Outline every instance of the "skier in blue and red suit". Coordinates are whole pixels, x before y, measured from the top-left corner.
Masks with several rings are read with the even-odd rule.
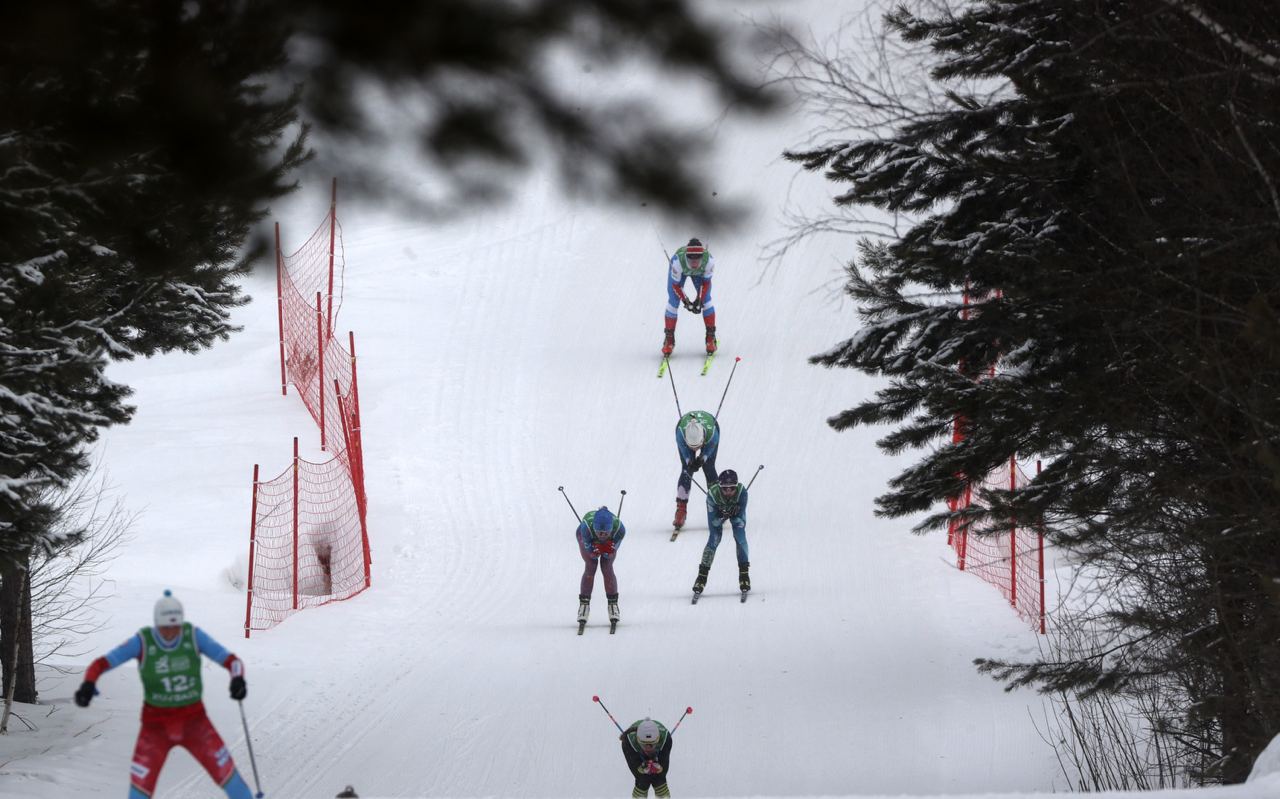
[[[135,635],[91,664],[74,696],[77,706],[87,707],[96,692],[96,681],[104,673],[132,659],[138,659],[144,695],[140,729],[131,766],[129,799],[147,799],[153,795],[158,777],[172,746],[185,747],[231,799],[252,799],[253,795],[236,768],[229,751],[207,717],[202,701],[201,654],[224,667],[231,673],[230,698],[240,701],[247,695],[242,662],[204,631],[184,621],[181,603],[167,591],[154,607],[154,627],[144,627]]]
[[[717,349],[715,311],[711,296],[712,278],[714,267],[714,260],[711,254],[697,238],[691,238],[686,246],[680,247],[670,259],[667,286],[668,300],[665,312],[665,331],[662,355],[670,355],[674,348],[674,335],[680,306],[693,313],[702,315],[706,334],[705,345],[708,356]],[[683,291],[686,280],[691,278],[695,295],[691,298]]]
[[[589,612],[589,606],[598,564],[603,576],[610,621],[616,622],[619,618],[617,582],[612,563],[626,534],[626,527],[605,505],[596,510],[587,512],[575,532],[581,556],[584,562],[584,570],[580,583],[578,622],[586,622]]]

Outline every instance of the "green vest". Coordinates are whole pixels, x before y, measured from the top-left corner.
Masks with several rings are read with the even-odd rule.
[[[686,247],[681,247],[676,251],[676,255],[681,267],[682,276],[702,276],[705,272],[706,266],[710,260],[710,252],[704,248],[704,254],[697,269],[690,267],[686,255]]]
[[[744,501],[747,492],[745,485],[739,485],[738,492],[732,501],[727,500],[723,495],[719,483],[713,483],[707,490],[708,497],[718,510],[740,505]]]
[[[152,627],[144,627],[139,631],[143,644],[143,656],[138,670],[143,686],[145,703],[153,706],[169,708],[190,705],[200,701],[202,694],[200,655],[196,647],[193,629],[191,623],[184,623],[177,647],[171,650],[162,649]]]
[[[696,419],[703,428],[706,436],[705,442],[709,443],[713,437],[717,429],[717,423],[714,417],[710,413],[703,411],[692,411],[683,415],[678,422],[678,427],[683,441],[685,430],[691,420]]]

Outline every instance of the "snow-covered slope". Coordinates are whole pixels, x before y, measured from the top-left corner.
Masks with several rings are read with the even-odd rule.
[[[243,640],[244,595],[225,576],[244,566],[253,463],[270,476],[285,468],[293,434],[317,448],[315,426],[295,396],[279,396],[273,275],[250,278],[257,301],[238,315],[245,332],[208,353],[121,365],[114,376],[138,388],[136,422],[104,436],[102,462],[130,506],[145,511],[131,544],[111,567],[106,624],[66,676],[44,671],[41,706],[21,708],[31,725],[0,742],[0,797],[104,797],[124,794],[141,693],[131,665],[107,675],[91,709],[76,709],[69,698],[88,659],[146,623],[161,588],[172,586],[194,621],[246,659],[250,693],[245,708],[265,792],[274,797],[326,797],[351,782],[366,796],[612,796],[631,789],[613,726],[590,698],[597,693],[623,724],[648,714],[671,725],[687,704],[695,709],[677,734],[670,784],[679,796],[797,796],[1049,792],[1059,781],[1055,759],[1033,728],[1040,702],[1029,693],[1007,694],[969,665],[974,656],[1032,652],[1037,642],[990,587],[951,568],[940,538],[909,536],[907,523],[874,518],[872,499],[902,464],[874,449],[875,430],[835,435],[823,421],[875,389],[867,378],[809,367],[804,359],[852,332],[855,318],[832,292],[852,240],[810,241],[774,273],[761,269],[760,248],[782,231],[776,211],[789,190],[816,201],[825,189],[815,178],[793,188],[794,170],[776,155],[806,128],[800,119],[766,125],[726,124],[718,130],[723,182],[707,189],[754,199],[756,213],[740,232],[718,238],[648,217],[643,210],[575,206],[537,178],[522,185],[516,203],[445,225],[339,202],[348,271],[339,329],[357,331],[374,567],[373,589],[354,600],[298,614],[277,629]],[[682,313],[672,371],[683,408],[715,411],[735,356],[743,358],[723,406],[720,466],[747,474],[766,464],[752,492],[749,534],[754,592],[738,603],[732,540],[722,543],[704,600],[691,607],[688,594],[705,539],[705,515],[697,511],[676,543],[668,540],[677,472],[672,385],[655,378],[665,302],[663,250],[702,235],[719,261],[715,289],[722,352],[708,377],[698,377],[701,323]],[[582,513],[628,492],[623,516],[630,532],[617,560],[623,619],[616,636],[606,634],[601,585],[586,636],[573,635],[580,560],[561,484]],[[280,212],[287,250],[301,243],[327,209],[326,186],[310,186]],[[210,670],[205,701],[247,779],[252,781],[239,713]],[[175,751],[159,783],[159,796],[212,796],[216,790],[188,755]]]

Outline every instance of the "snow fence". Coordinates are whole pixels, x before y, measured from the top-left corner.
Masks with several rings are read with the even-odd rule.
[[[358,381],[353,333],[348,332],[346,345],[332,332],[341,303],[345,266],[337,217],[335,179],[329,212],[305,244],[292,254],[283,255],[277,222],[275,251],[277,275],[281,393],[287,395],[291,383],[319,428],[321,448],[334,456],[321,464],[300,458],[298,439],[294,437],[292,465],[275,477],[261,481],[257,464],[254,468],[245,635],[273,627],[298,610],[352,597],[369,587],[371,561],[367,527]]]

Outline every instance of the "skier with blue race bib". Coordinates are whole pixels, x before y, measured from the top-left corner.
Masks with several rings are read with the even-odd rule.
[[[678,248],[670,260],[667,286],[668,300],[665,312],[665,332],[662,353],[665,357],[672,353],[675,343],[674,335],[680,306],[692,313],[702,315],[706,333],[705,346],[707,355],[713,354],[717,348],[715,310],[711,295],[714,260],[708,249],[696,238],[691,238],[685,246]],[[693,298],[689,297],[685,290],[685,282],[692,280]]]
[[[689,492],[692,484],[691,475],[701,467],[708,486],[717,479],[715,464],[720,434],[719,426],[714,416],[705,411],[691,411],[681,416],[677,424],[675,436],[681,465],[681,470],[677,485],[676,510],[673,526],[678,532],[686,521]]]
[[[618,605],[618,587],[613,565],[618,550],[626,533],[625,526],[605,505],[596,510],[587,512],[578,527],[576,533],[580,554],[584,562],[584,570],[580,584],[578,619],[580,635],[587,621],[597,568],[602,572],[612,633],[620,617]]]
[[[719,476],[716,482],[709,485],[706,500],[709,530],[709,537],[703,552],[693,590],[695,603],[705,587],[709,571],[722,537],[723,526],[726,522],[730,524],[735,543],[739,575],[739,588],[744,596],[750,589],[748,545],[746,538],[746,514],[748,495],[746,487],[741,485],[736,472],[727,468]]]
[[[184,622],[182,604],[166,590],[154,607],[154,627],[144,627],[135,635],[91,664],[74,696],[76,705],[87,708],[96,692],[96,681],[104,673],[128,661],[138,659],[144,698],[141,723],[131,766],[129,799],[147,799],[153,795],[158,777],[172,747],[181,746],[187,749],[231,799],[252,799],[251,791],[237,770],[228,749],[209,720],[202,703],[201,655],[226,668],[231,673],[230,697],[239,702],[247,696],[242,662],[199,628]]]

